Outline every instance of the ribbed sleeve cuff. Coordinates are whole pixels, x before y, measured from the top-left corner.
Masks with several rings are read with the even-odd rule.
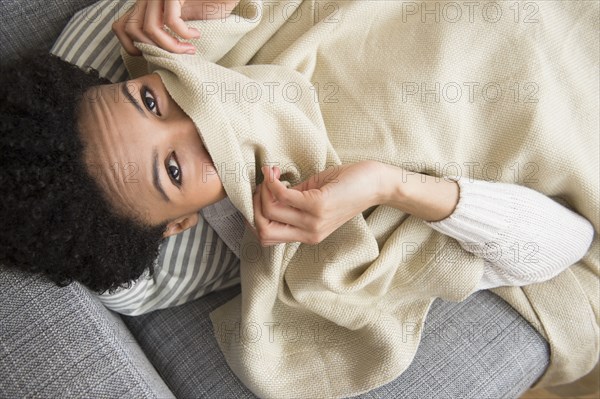
[[[505,231],[510,227],[510,221],[505,217],[513,212],[513,206],[508,185],[500,183],[493,183],[480,180],[470,180],[464,177],[448,176],[447,178],[456,181],[459,186],[459,200],[452,214],[443,220],[432,222],[424,222],[430,227],[463,243],[476,242],[480,243],[499,240],[499,231]]]

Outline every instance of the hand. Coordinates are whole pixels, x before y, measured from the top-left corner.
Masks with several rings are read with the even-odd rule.
[[[130,55],[138,56],[142,53],[133,45],[134,41],[152,44],[174,53],[195,54],[195,47],[190,43],[181,42],[163,28],[167,27],[183,39],[187,40],[200,37],[200,32],[193,28],[189,28],[183,21],[226,18],[241,0],[137,0],[136,4],[123,16],[113,23],[112,28],[124,48]]]
[[[286,242],[301,242],[311,244],[318,244],[346,222],[371,206],[379,204],[382,198],[382,164],[374,161],[364,161],[353,164],[333,166],[311,177],[302,183],[289,189],[279,180],[281,172],[278,167],[272,169],[266,166],[262,168],[265,178],[262,184],[257,186],[254,196],[255,233],[263,246]]]

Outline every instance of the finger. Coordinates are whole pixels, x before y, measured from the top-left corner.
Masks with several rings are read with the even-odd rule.
[[[186,13],[188,17],[192,17],[196,19],[208,20],[215,19],[224,18],[226,15],[226,10],[224,2],[205,2],[199,7],[197,6],[189,8]]]
[[[274,245],[280,243],[302,241],[306,239],[306,235],[302,230],[290,225],[283,224],[275,221],[271,221],[263,215],[262,210],[261,188],[259,184],[253,197],[253,202],[255,226],[254,232],[263,246]]]
[[[275,221],[284,224],[289,224],[293,226],[301,228],[304,227],[304,219],[301,211],[297,209],[284,204],[278,201],[270,192],[266,184],[261,184],[261,211],[265,218],[271,221]],[[267,176],[266,179],[270,179]]]
[[[271,171],[264,175],[270,178],[265,178],[264,182],[270,192],[278,201],[282,203],[304,211],[309,211],[312,207],[312,203],[315,199],[312,190],[306,191],[300,191],[292,189],[288,189],[278,178],[275,178]]]
[[[197,20],[206,20],[223,19],[227,18],[238,4],[241,0],[230,0],[208,1],[197,1],[190,0],[189,2],[181,7],[181,16],[184,21]]]
[[[131,14],[125,26],[125,32],[133,42],[139,42],[153,45],[157,44],[145,33],[146,21],[148,14],[155,5],[163,0],[152,0],[150,1],[140,1],[140,7],[138,11]],[[136,48],[140,54],[142,53]]]
[[[255,192],[253,196],[254,223],[255,229],[258,233],[259,227],[264,229],[268,224],[268,219],[266,219],[262,213],[261,189],[260,185],[258,185]]]
[[[281,175],[281,171],[279,167],[278,166],[274,166],[273,168],[274,178],[276,179],[280,179]]]
[[[200,38],[200,32],[196,29],[187,26],[183,20],[181,4],[180,0],[165,0],[164,11],[164,22],[172,31],[180,36],[184,39]]]
[[[113,23],[112,29],[126,52],[134,56],[139,56],[142,54],[140,50],[133,45],[134,37],[138,37],[142,36],[141,28],[143,25],[143,18],[146,8],[146,0],[142,0],[136,2],[123,16]]]
[[[179,54],[195,54],[195,47],[190,43],[181,42],[176,38],[164,30],[165,23],[164,20],[164,8],[165,4],[163,0],[152,0],[148,4],[144,22],[143,31],[157,46],[162,48],[167,51]]]
[[[261,186],[257,186],[255,194],[253,196],[253,202],[254,216],[255,228],[253,228],[253,231],[263,246],[269,245],[269,243],[273,243],[274,241],[268,238],[270,222],[268,219],[263,216],[261,208],[262,207],[261,196]]]

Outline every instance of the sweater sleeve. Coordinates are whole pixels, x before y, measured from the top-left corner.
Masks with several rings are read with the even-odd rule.
[[[513,184],[450,177],[458,183],[460,189],[459,202],[451,215],[441,221],[425,223],[434,229],[457,240],[464,249],[484,259],[484,273],[477,289],[487,289],[502,286],[520,286],[545,281],[555,276],[583,257],[591,244],[594,233],[591,223],[583,217],[542,194],[526,187]]]

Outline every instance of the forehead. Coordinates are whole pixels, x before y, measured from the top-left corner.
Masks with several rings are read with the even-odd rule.
[[[146,219],[154,196],[147,174],[151,153],[149,140],[141,135],[145,129],[143,119],[124,95],[119,84],[92,87],[86,92],[81,102],[79,112],[79,126],[84,146],[84,158],[90,174],[99,185],[108,199],[119,212],[128,216]],[[128,89],[135,87],[133,82]]]

